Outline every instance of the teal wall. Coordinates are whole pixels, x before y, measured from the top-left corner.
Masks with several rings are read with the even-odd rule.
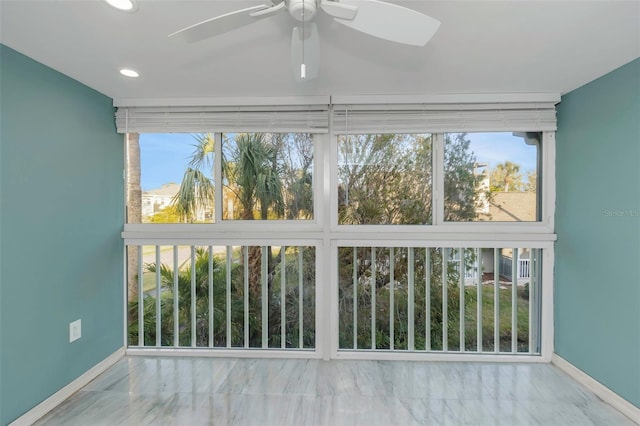
[[[123,137],[115,133],[111,99],[0,44],[0,230],[1,234],[0,305],[0,368],[1,380],[0,425],[12,421],[66,385],[123,346],[123,246],[120,234],[123,224]],[[82,319],[82,338],[74,343],[68,342],[69,322]]]
[[[556,353],[636,406],[640,407],[640,58],[562,97],[558,107],[556,231],[558,235],[555,257],[555,348]]]

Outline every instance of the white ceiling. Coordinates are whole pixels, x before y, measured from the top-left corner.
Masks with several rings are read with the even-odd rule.
[[[0,42],[39,61],[113,98],[219,97],[381,94],[409,94],[566,93],[640,56],[640,1],[521,1],[466,1],[388,0],[424,13],[442,22],[440,29],[425,47],[404,46],[367,36],[337,23],[323,13],[316,17],[321,39],[321,64],[319,78],[296,84],[289,63],[290,38],[294,21],[285,13],[211,39],[191,44],[166,37],[169,33],[213,16],[270,1],[218,0],[139,0],[136,13],[121,13],[100,0],[0,0]],[[131,79],[120,76],[117,71],[124,66],[139,70],[141,78]]]

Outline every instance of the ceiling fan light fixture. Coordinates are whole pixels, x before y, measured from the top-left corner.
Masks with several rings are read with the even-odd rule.
[[[286,10],[297,23],[292,32],[291,45],[291,70],[296,81],[311,80],[318,76],[320,57],[320,46],[317,26],[313,19],[320,10],[342,24],[362,33],[392,42],[414,46],[424,46],[438,29],[441,22],[415,10],[380,0],[271,0],[271,5],[264,4],[238,10],[201,21],[170,34],[169,37],[179,36],[189,43],[212,37],[246,26]]]
[[[131,78],[135,78],[139,77],[139,73],[136,71],[131,69],[125,68],[124,68],[119,71],[121,75]]]
[[[109,5],[121,11],[132,12],[136,10],[137,9],[136,4],[133,0],[105,0]]]
[[[297,21],[304,22],[312,20],[315,16],[317,12],[317,5],[316,0],[289,0],[288,6],[288,10],[291,16]]]

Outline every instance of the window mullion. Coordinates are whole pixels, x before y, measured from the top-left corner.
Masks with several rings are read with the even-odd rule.
[[[338,196],[337,192],[338,184],[338,156],[337,152],[338,148],[338,136],[332,134],[328,137],[329,145],[329,156],[330,166],[329,177],[326,179],[325,184],[330,184],[329,188],[323,188],[329,195],[330,206],[329,217],[330,228],[332,231],[337,230],[338,222]],[[327,197],[323,198],[326,202]]]
[[[222,133],[218,132],[214,134],[214,182],[215,188],[214,211],[215,224],[222,224],[223,199],[222,172]]]
[[[318,308],[317,313],[317,328],[319,332],[318,344],[324,360],[329,360],[333,354],[337,352],[338,342],[338,327],[337,320],[338,310],[334,302],[337,298],[337,253],[331,238],[331,231],[337,224],[337,194],[333,188],[337,188],[337,137],[331,132],[327,135],[322,135],[322,157],[319,156],[318,169],[323,168],[322,184],[318,199],[322,200],[320,208],[323,208],[322,217],[323,243],[320,258],[322,262],[322,269],[318,269],[316,277],[320,303],[325,307],[323,312]],[[333,118],[330,115],[330,126],[333,126],[332,122]]]
[[[444,135],[440,133],[433,134],[432,174],[432,224],[435,226],[440,225],[444,223],[444,149]]]

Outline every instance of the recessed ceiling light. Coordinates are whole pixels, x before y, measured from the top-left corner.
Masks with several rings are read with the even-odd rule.
[[[134,70],[124,68],[120,70],[120,73],[125,76],[128,77],[134,78],[139,77],[139,73]]]
[[[130,12],[134,11],[136,7],[135,8],[136,5],[133,0],[105,0],[109,5],[122,11],[126,11]]]

